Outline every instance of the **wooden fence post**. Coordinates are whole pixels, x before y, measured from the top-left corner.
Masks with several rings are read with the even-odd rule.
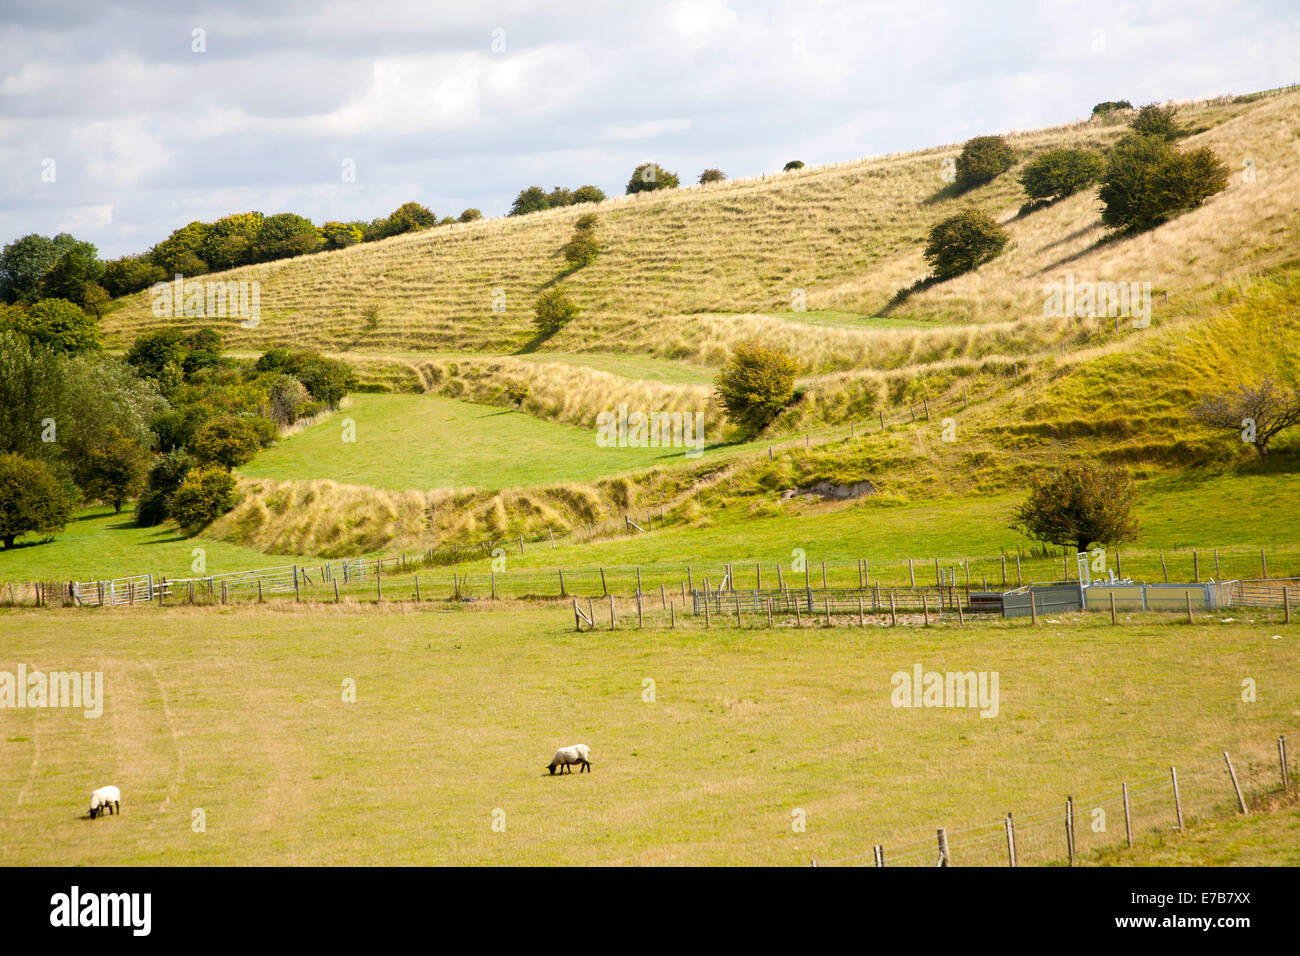
[[[1122,793],[1125,823],[1125,828],[1127,846],[1130,850],[1133,846],[1129,791],[1126,781],[1122,785]]]
[[[1016,557],[1017,587],[1022,586],[1021,561],[1019,552]]]
[[[496,601],[495,575],[495,571],[490,569],[490,595],[492,600]]]
[[[923,611],[924,621],[924,625],[928,627],[929,625],[928,600],[926,595],[923,591],[922,596]]]
[[[865,627],[865,621],[862,597],[859,595],[857,599],[858,609],[858,622],[860,627]]]
[[[1001,555],[1001,583],[1004,588],[1007,584],[1006,557],[1005,553]]]
[[[1214,552],[1215,560],[1215,580],[1218,581],[1221,577],[1220,573],[1219,554],[1217,548]]]
[[[1072,796],[1068,796],[1066,806],[1066,823],[1068,858],[1069,864],[1072,868],[1075,864],[1075,841],[1073,811],[1073,803]]]
[[[1184,825],[1180,793],[1176,768],[1172,765],[1170,769],[1176,813],[1177,825],[1179,832],[1183,831]]]
[[[1224,756],[1241,813],[1246,814],[1248,813],[1246,805],[1229,755],[1226,751],[1222,753]]]
[[[1164,583],[1168,583],[1168,578],[1167,567],[1163,550],[1160,555],[1163,579]]]
[[[891,589],[890,596],[890,603],[891,623],[892,627],[897,625],[897,618],[894,594]]]
[[[614,598],[611,594],[609,597],[610,617],[610,630],[612,631],[616,629],[616,614]]]
[[[884,867],[884,861],[883,846],[878,844],[873,846],[874,865],[877,867]]]
[[[1193,548],[1194,574],[1194,582],[1199,583],[1199,559],[1197,550]]]
[[[1284,587],[1283,590],[1284,614],[1284,622],[1288,624],[1291,623],[1290,589]]]
[[[1187,621],[1189,624],[1193,623],[1193,619],[1191,602],[1190,591],[1185,592],[1186,606]]]
[[[263,586],[260,578],[258,581],[258,603],[263,603]]]
[[[566,594],[563,576],[563,568],[558,569],[560,596],[562,599]]]
[[[937,834],[940,857],[938,865],[942,867],[951,867],[951,862],[947,838],[946,829],[942,827],[937,829]]]
[[[916,587],[914,570],[912,557],[908,561],[910,585],[911,589]]]
[[[1115,595],[1113,589],[1109,595],[1111,623],[1113,625],[1117,624]]]
[[[1031,614],[1031,624],[1036,625],[1038,624],[1038,619],[1036,605],[1036,596],[1031,587],[1029,594]]]
[[[581,632],[581,617],[577,600],[573,599],[573,607],[575,619],[575,632]]]
[[[1009,861],[1009,866],[1013,868],[1017,866],[1014,823],[1012,812],[1008,812],[1005,821],[1006,838]]]
[[[708,629],[710,625],[710,595],[706,587],[704,591],[704,606],[705,628]]]
[[[773,616],[772,599],[770,596],[767,600],[767,625],[769,629],[773,627]]]
[[[335,603],[338,604],[340,599],[339,594],[339,584],[337,579],[332,579],[334,589]]]
[[[1268,571],[1265,550],[1261,547],[1260,552],[1262,571],[1262,575],[1264,579],[1268,579]]]
[[[414,582],[415,602],[421,602],[421,595],[418,575],[414,575]]]
[[[1282,782],[1282,787],[1284,792],[1289,791],[1289,775],[1285,734],[1278,738],[1277,744]]]

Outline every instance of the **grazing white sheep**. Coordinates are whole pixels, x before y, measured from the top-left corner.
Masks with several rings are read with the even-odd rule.
[[[571,765],[576,764],[581,764],[582,768],[579,772],[590,772],[589,747],[583,743],[560,748],[557,752],[548,767],[549,772],[554,775],[558,766],[562,774],[568,767],[568,773],[572,773]]]
[[[92,793],[89,813],[91,820],[106,813],[120,814],[120,789],[115,786],[107,786],[96,790]]]

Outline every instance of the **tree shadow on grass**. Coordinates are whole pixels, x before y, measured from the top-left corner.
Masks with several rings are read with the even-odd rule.
[[[894,311],[908,300],[911,296],[927,289],[941,281],[938,277],[931,274],[920,279],[895,293],[878,314],[883,317],[892,316]]]

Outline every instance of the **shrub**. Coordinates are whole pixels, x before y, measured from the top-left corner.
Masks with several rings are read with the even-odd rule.
[[[600,189],[593,185],[584,185],[577,188],[573,194],[573,200],[575,204],[580,203],[598,203],[602,201],[606,198],[606,194]]]
[[[543,210],[550,207],[547,196],[544,190],[536,186],[532,186],[520,191],[514,201],[509,215],[515,216]]]
[[[783,171],[790,171],[805,168],[805,163],[800,160],[793,160],[786,163],[783,168]]]
[[[519,407],[526,401],[530,394],[530,387],[527,383],[511,381],[504,386],[504,393],[508,401],[514,406]]]
[[[1269,445],[1278,433],[1300,423],[1300,393],[1267,377],[1258,383],[1239,385],[1235,391],[1207,397],[1192,409],[1193,418],[1209,426],[1238,434],[1243,442],[1251,444],[1261,459],[1266,458]]]
[[[715,395],[730,421],[756,433],[766,426],[793,399],[795,377],[798,370],[797,362],[791,355],[779,349],[765,347],[757,342],[746,342],[738,345],[731,359],[719,374],[715,383]]]
[[[281,425],[290,425],[297,421],[303,409],[312,399],[308,390],[298,379],[282,373],[272,382],[268,392],[268,401],[267,414],[269,419]]]
[[[536,300],[534,325],[543,335],[551,335],[558,331],[580,311],[562,287],[556,286],[541,293]]]
[[[14,322],[15,330],[25,333],[34,341],[56,352],[72,354],[101,349],[101,339],[94,319],[74,303],[64,299],[42,299],[33,305]]]
[[[1104,224],[1126,231],[1139,231],[1153,228],[1200,204],[1207,198],[1227,188],[1229,169],[1208,147],[1182,153],[1167,140],[1158,136],[1135,135],[1126,137],[1112,150],[1102,176],[1099,196],[1105,205],[1101,217]]]
[[[5,245],[0,253],[0,300],[9,303],[34,301],[40,297],[40,285],[46,274],[62,255],[76,244],[77,240],[71,234],[61,233],[52,238],[38,234],[30,234]]]
[[[1047,151],[1027,164],[1018,180],[1032,200],[1057,200],[1073,194],[1093,183],[1100,177],[1106,165],[1100,154],[1093,150],[1072,148],[1061,148]]]
[[[676,188],[681,184],[677,174],[666,170],[657,164],[652,162],[642,164],[635,169],[626,187],[626,194],[632,194],[668,188]]]
[[[51,535],[63,529],[71,518],[79,497],[73,483],[45,462],[12,453],[0,453],[0,540],[5,550],[12,548],[17,537],[29,533]]]
[[[362,228],[354,223],[345,223],[334,221],[323,223],[321,230],[325,246],[332,249],[338,249],[362,242],[364,235]]]
[[[1002,136],[980,136],[969,140],[964,146],[956,161],[956,184],[959,189],[965,190],[990,182],[1015,164],[1015,152]]]
[[[316,356],[312,356],[303,361],[295,374],[314,400],[335,408],[345,395],[356,388],[357,382],[356,376],[351,366],[340,360]]]
[[[46,298],[65,299],[82,307],[86,304],[85,295],[88,286],[97,284],[104,274],[105,264],[98,259],[97,247],[88,242],[75,242],[54,262],[42,278],[41,285],[42,296]]]
[[[168,506],[169,516],[183,532],[189,535],[195,534],[237,505],[240,500],[234,477],[222,468],[214,466],[192,468],[171,497]]]
[[[1176,107],[1172,106],[1163,107],[1156,104],[1148,104],[1140,109],[1130,125],[1134,133],[1158,137],[1168,141],[1172,141],[1185,133],[1184,129],[1175,121]]]
[[[143,486],[149,459],[148,452],[142,446],[123,435],[116,427],[112,427],[103,441],[89,452],[78,470],[78,480],[87,497],[113,506],[115,513],[120,513],[125,502],[139,493]]]
[[[106,263],[101,282],[111,296],[117,297],[145,289],[167,278],[166,271],[143,256],[128,256]]]
[[[194,465],[193,459],[183,451],[175,449],[160,457],[149,470],[144,491],[136,503],[135,516],[137,525],[151,527],[160,524],[168,518],[168,501]]]
[[[222,415],[209,420],[197,428],[190,444],[190,450],[197,462],[203,465],[219,465],[229,470],[250,461],[261,447],[261,442],[255,426],[247,420],[231,415]]]
[[[140,375],[156,379],[161,376],[164,368],[169,364],[182,366],[188,354],[188,348],[185,343],[185,334],[182,330],[174,328],[165,328],[142,334],[135,339],[128,351],[126,360]]]
[[[1106,101],[1097,104],[1092,108],[1091,115],[1094,117],[1104,116],[1114,112],[1133,109],[1132,104],[1126,100],[1118,101]]]
[[[391,234],[398,234],[426,229],[435,225],[438,221],[436,215],[430,210],[421,204],[412,201],[402,205],[387,217],[392,230]]]
[[[483,215],[479,209],[473,208],[467,208],[459,216],[459,222],[464,223],[482,219]]]
[[[987,214],[979,210],[969,209],[936,223],[931,229],[924,255],[931,265],[936,278],[942,280],[970,271],[997,256],[1002,250],[1009,238],[1004,229]]]
[[[1130,540],[1137,535],[1138,525],[1132,515],[1134,486],[1131,478],[1123,469],[1079,461],[1047,474],[1040,474],[1030,478],[1030,493],[1014,515],[1012,526],[1034,539],[1061,546],[1070,546],[1082,553],[1093,543],[1110,545]]]
[[[704,184],[722,181],[726,180],[726,176],[721,170],[714,168],[703,170],[698,179],[700,184]]]
[[[547,195],[548,208],[560,208],[573,204],[573,196],[572,191],[563,187],[557,186]]]
[[[564,256],[571,268],[579,268],[587,265],[595,259],[602,249],[594,232],[599,218],[593,214],[585,214],[577,220],[572,237],[562,250]]]
[[[311,253],[320,249],[323,242],[321,231],[309,219],[292,213],[282,213],[265,218],[259,227],[253,247],[254,258],[259,261],[269,261]]]

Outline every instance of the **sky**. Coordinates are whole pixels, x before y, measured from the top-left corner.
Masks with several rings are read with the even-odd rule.
[[[693,184],[702,170],[715,167],[734,177],[777,171],[792,158],[813,165],[962,141],[974,135],[1050,126],[1088,117],[1094,103],[1118,98],[1142,103],[1252,92],[1300,81],[1300,6],[1291,0],[885,2],[694,0],[492,2],[235,0],[227,3],[0,0],[0,243],[26,234],[67,232],[96,243],[103,258],[142,252],[185,223],[243,211],[296,212],[316,221],[374,219],[413,199],[445,217],[471,207],[502,216],[522,187],[593,184],[620,195],[637,164],[654,160]]]

